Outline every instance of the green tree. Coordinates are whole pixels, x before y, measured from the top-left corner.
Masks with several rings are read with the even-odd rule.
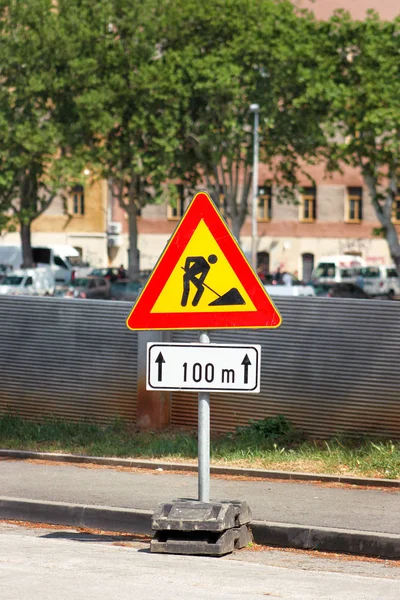
[[[5,212],[0,212],[0,236],[4,233],[15,230],[15,228],[12,222],[12,218]],[[1,208],[1,204],[0,206],[0,211],[5,209]]]
[[[321,155],[326,158],[328,170],[340,170],[345,164],[359,168],[369,193],[380,227],[378,231],[387,240],[391,256],[400,271],[400,245],[397,231],[392,218],[395,199],[399,192],[400,156],[400,16],[390,22],[380,20],[376,13],[370,12],[364,21],[353,21],[348,13],[338,12],[330,21],[322,25],[324,32],[320,39],[319,52],[320,68],[313,73],[307,92],[307,100],[314,105],[320,105],[325,138],[324,144],[320,148]]]
[[[271,166],[271,179],[280,186],[282,198],[292,193],[305,160],[311,160],[323,136],[312,105],[298,100],[304,93],[308,80],[305,75],[315,68],[318,60],[316,51],[319,26],[310,14],[296,11],[291,2],[284,0],[205,0],[200,3],[195,0],[177,0],[171,4],[164,42],[166,56],[181,74],[183,91],[180,136],[182,153],[176,164],[190,187],[205,179],[208,188],[215,200],[222,194],[226,204],[225,208],[234,234],[238,239],[248,211],[248,200],[251,187],[253,156],[253,117],[248,109],[252,102],[260,105],[260,159]]]
[[[274,165],[275,179],[287,187],[294,186],[300,166],[299,157],[311,157],[319,132],[318,120],[312,119],[309,106],[294,103],[303,90],[302,70],[315,63],[315,47],[312,41],[316,23],[310,15],[300,17],[288,0],[206,0],[200,3],[194,0],[161,1],[157,0],[59,0],[58,9],[63,25],[63,55],[67,57],[61,103],[68,103],[69,129],[90,143],[90,159],[99,175],[109,180],[121,206],[128,214],[130,247],[129,274],[135,278],[139,272],[137,218],[142,206],[166,197],[174,201],[171,182],[184,182],[191,190],[205,180],[215,200],[221,192],[225,197],[234,233],[238,237],[247,212],[252,163],[252,128],[249,104],[257,101],[261,107],[261,158]]]
[[[58,4],[66,64],[59,104],[69,116],[70,127],[80,139],[85,139],[88,149],[87,156],[98,175],[108,180],[119,203],[128,216],[130,249],[128,271],[131,278],[139,276],[139,266],[137,217],[146,203],[159,201],[166,189],[164,185],[170,175],[179,141],[177,137],[180,91],[173,65],[168,64],[162,51],[164,19],[164,3],[157,0],[60,0]]]
[[[11,211],[13,221],[20,230],[24,267],[32,266],[31,235],[31,223],[47,209],[56,194],[68,181],[68,172],[72,171],[72,159],[64,140],[64,131],[55,118],[53,91],[59,65],[57,15],[52,0],[0,0],[0,185],[1,211]]]

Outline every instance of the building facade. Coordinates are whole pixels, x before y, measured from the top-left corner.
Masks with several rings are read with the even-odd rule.
[[[257,247],[259,268],[263,273],[273,272],[278,268],[288,271],[309,282],[313,267],[322,256],[337,254],[352,254],[360,256],[370,265],[391,264],[387,241],[374,233],[380,226],[360,173],[355,169],[347,168],[343,174],[337,173],[328,178],[321,167],[311,167],[308,172],[316,183],[315,187],[310,187],[310,182],[305,178],[299,181],[299,192],[293,201],[280,201],[278,189],[262,186],[268,175],[266,167],[260,165],[257,214]],[[94,267],[128,265],[129,236],[127,215],[112,195],[106,181],[102,180],[72,190],[66,201],[57,197],[47,210],[32,225],[32,245],[68,244],[78,249],[83,259]],[[181,194],[175,207],[164,204],[149,204],[143,208],[138,219],[140,265],[142,270],[152,270],[192,198],[181,188]],[[249,215],[241,230],[240,244],[247,257],[251,252],[251,220]],[[2,236],[0,243],[4,245],[20,245],[18,232]],[[393,218],[400,228],[400,197],[395,203]]]
[[[279,267],[297,275],[308,282],[315,263],[323,256],[335,254],[352,254],[360,256],[370,265],[392,264],[386,240],[376,235],[374,230],[379,229],[379,223],[361,176],[356,170],[348,169],[342,174],[335,174],[330,178],[326,178],[321,170],[315,167],[309,171],[316,183],[312,188],[308,180],[300,181],[298,187],[303,189],[292,202],[282,202],[279,198],[278,190],[261,186],[267,172],[260,168],[257,220],[257,246],[259,267],[264,273],[273,272]],[[149,205],[143,208],[138,222],[141,269],[152,269],[168,241],[191,198],[184,195],[177,206]],[[124,212],[114,202],[111,223],[119,232],[114,245],[111,265],[126,264],[129,245],[127,220]],[[251,245],[251,221],[249,216],[241,229],[240,244],[246,255],[250,257]],[[393,218],[400,221],[400,198],[396,205]]]
[[[104,266],[108,265],[107,243],[109,192],[106,180],[91,182],[89,177],[85,186],[78,186],[72,189],[66,197],[57,196],[43,214],[33,221],[31,229],[32,234],[31,239],[33,246],[71,245],[79,251],[84,261],[95,266]],[[3,234],[0,239],[0,245],[15,245],[19,246],[21,242],[19,232]]]

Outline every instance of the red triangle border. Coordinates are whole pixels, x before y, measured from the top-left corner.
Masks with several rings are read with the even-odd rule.
[[[217,209],[206,192],[198,192],[194,198],[185,213],[157,263],[145,287],[138,298],[127,320],[128,328],[134,330],[221,329],[228,328],[277,328],[281,323],[281,317],[268,295],[262,283],[254,272]],[[202,312],[178,313],[154,313],[150,312],[201,220],[204,221],[254,304],[256,311]]]

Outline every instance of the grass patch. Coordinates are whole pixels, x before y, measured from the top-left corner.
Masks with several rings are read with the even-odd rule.
[[[341,435],[327,441],[307,441],[284,416],[278,417],[251,422],[247,427],[240,427],[233,433],[213,437],[211,441],[211,463],[215,465],[226,465],[279,470],[391,478],[400,478],[400,444],[387,440],[345,438]],[[97,456],[124,457],[197,462],[197,433],[184,431],[140,432],[119,419],[105,427],[91,423],[75,423],[52,419],[47,419],[39,423],[23,420],[17,416],[7,414],[0,417],[0,448],[81,454]]]

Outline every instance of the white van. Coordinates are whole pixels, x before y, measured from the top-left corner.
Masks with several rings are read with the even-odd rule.
[[[392,299],[397,296],[400,296],[400,281],[399,276],[394,266],[380,266],[372,266],[364,267],[359,270],[362,279],[364,291],[372,296],[384,296]]]
[[[34,263],[38,266],[44,266],[48,264],[53,272],[57,283],[69,284],[75,276],[85,276],[92,270],[88,264],[83,262],[79,253],[73,246],[67,245],[53,245],[46,247],[38,247],[36,246],[32,248],[33,258]]]
[[[50,268],[23,269],[18,269],[10,271],[0,282],[0,295],[24,295],[37,296],[54,295],[55,289],[55,282],[54,275]]]
[[[33,262],[39,267],[47,267],[51,269],[54,275],[56,282],[68,285],[75,276],[85,276],[91,270],[88,264],[83,262],[78,251],[73,246],[67,245],[54,245],[50,246],[32,246]],[[18,246],[0,246],[0,264],[5,270],[20,268],[22,263],[22,249]]]
[[[22,263],[22,254],[20,246],[0,246],[0,271],[3,273],[7,273],[8,270],[20,268]]]
[[[312,273],[312,281],[314,285],[320,285],[338,283],[346,283],[355,282],[360,268],[365,266],[365,262],[361,257],[350,255],[334,255],[323,257],[319,260]]]

